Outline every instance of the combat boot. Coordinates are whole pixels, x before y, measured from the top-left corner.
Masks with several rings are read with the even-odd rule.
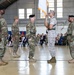
[[[8,64],[8,63],[1,61],[0,62],[0,66],[4,66]]]
[[[13,54],[13,58],[20,58],[20,56],[18,54],[14,53]]]
[[[46,61],[49,63],[56,63],[56,61],[55,57],[53,57],[49,60]]]
[[[32,57],[32,58],[29,59],[29,62],[36,62],[37,60]]]
[[[5,63],[8,64],[8,62],[3,60],[1,61]]]
[[[74,59],[72,59],[67,62],[69,63],[74,63]]]

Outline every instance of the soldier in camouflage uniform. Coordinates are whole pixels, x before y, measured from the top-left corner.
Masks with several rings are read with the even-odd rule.
[[[18,21],[19,21],[18,17],[14,17],[14,22],[12,26],[12,33],[13,45],[13,57],[16,58],[20,57],[21,56],[17,55],[17,53],[19,45],[19,32]]]
[[[72,57],[72,59],[67,62],[72,63],[74,63],[74,15],[69,15],[68,21],[70,22],[69,27],[68,25],[67,36],[68,43],[69,45],[70,53]]]
[[[29,16],[30,20],[30,22],[27,26],[26,24],[26,35],[29,40],[28,39],[29,43],[29,51],[30,49],[29,54],[29,61],[36,61],[34,58],[35,46],[36,33],[36,28],[34,23],[35,21],[35,15],[31,15]]]
[[[3,58],[6,51],[7,38],[8,34],[7,24],[5,20],[2,16],[5,12],[5,10],[0,10],[0,66],[3,65],[5,65],[9,63],[2,60],[4,59],[1,58]]]

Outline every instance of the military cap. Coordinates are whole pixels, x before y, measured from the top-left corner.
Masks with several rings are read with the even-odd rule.
[[[29,18],[31,18],[35,17],[35,14],[31,14],[33,15],[29,15]]]
[[[73,17],[74,19],[74,15],[70,15],[67,17]]]

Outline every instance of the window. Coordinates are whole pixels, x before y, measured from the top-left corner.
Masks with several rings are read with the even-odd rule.
[[[57,18],[63,18],[63,0],[57,0]]]
[[[57,1],[57,5],[55,9],[55,3],[56,1],[54,0],[48,0],[48,11],[47,9],[48,13],[50,10],[54,10],[55,11],[56,10],[57,14],[56,12],[57,16],[57,18],[63,18],[63,0],[57,0]],[[40,11],[40,18],[45,18],[45,15],[44,17],[42,11]]]
[[[27,9],[27,19],[29,19],[29,15],[33,14],[32,13],[32,8],[28,8],[30,9]]]
[[[49,1],[48,4],[49,2],[48,6],[49,4],[48,9],[48,13],[50,10],[54,10],[54,0],[47,0]]]
[[[51,3],[54,3],[54,0],[47,0]]]
[[[20,19],[25,19],[25,10],[24,9],[20,9],[18,10],[19,18]]]

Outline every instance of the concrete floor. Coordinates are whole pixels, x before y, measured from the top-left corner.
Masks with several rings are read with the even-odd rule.
[[[50,54],[49,53],[48,48],[47,46],[39,47],[41,46],[36,46],[35,57],[38,61],[35,63],[29,63],[28,58],[28,50],[27,46],[26,48],[19,47],[18,54],[22,57],[18,58],[13,58],[12,55],[12,48],[10,47],[8,47],[6,52],[5,55],[4,60],[8,61],[9,63],[8,65],[4,66],[0,66],[0,75],[74,75],[74,64],[70,64],[69,65],[68,60],[71,59],[70,52],[69,53],[69,48],[66,46],[56,46],[56,56],[57,62],[55,63],[49,64],[48,65],[47,60],[51,58]]]

